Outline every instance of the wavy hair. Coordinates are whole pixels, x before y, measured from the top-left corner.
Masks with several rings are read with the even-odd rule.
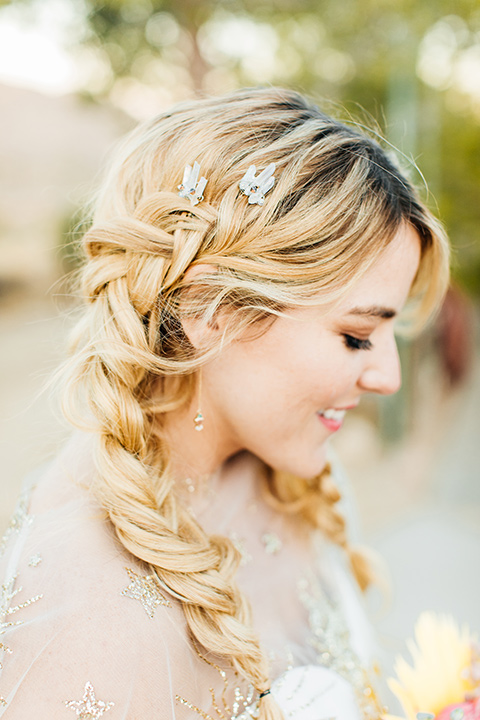
[[[418,198],[413,187],[376,140],[354,127],[332,119],[295,92],[278,89],[249,89],[228,96],[185,103],[139,126],[120,148],[96,202],[92,225],[82,240],[87,260],[80,275],[85,309],[75,331],[63,405],[69,417],[94,425],[98,436],[96,490],[125,549],[150,566],[161,582],[182,598],[184,613],[195,642],[225,658],[261,693],[269,688],[268,663],[253,629],[249,606],[235,582],[238,554],[228,538],[207,535],[178,499],[169,465],[169,445],[161,430],[161,418],[191,401],[200,367],[226,344],[253,325],[288,308],[341,297],[378,258],[404,222],[413,226],[421,241],[421,263],[411,292],[420,324],[433,313],[443,295],[448,278],[448,249],[443,229]],[[362,589],[369,583],[369,568],[362,555],[349,547],[343,518],[335,506],[340,497],[327,467],[315,480],[289,477],[265,467],[265,481],[269,500],[275,507],[318,528],[347,551]],[[230,318],[220,342],[195,351],[183,331],[182,320],[193,315],[210,321],[220,309]],[[275,161],[277,182],[262,206],[248,204],[237,185],[250,164],[263,168]],[[196,160],[208,181],[202,202],[195,206],[176,192],[185,166]],[[281,718],[281,713],[268,695],[260,701],[260,720]],[[187,269],[203,264],[215,269],[191,280],[186,277]]]

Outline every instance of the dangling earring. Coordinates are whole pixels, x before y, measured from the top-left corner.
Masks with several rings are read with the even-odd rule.
[[[201,400],[202,378],[202,371],[200,368],[199,372],[198,385],[198,406],[197,413],[194,419],[194,424],[195,430],[199,432],[204,429],[203,419],[203,415],[201,411]]]

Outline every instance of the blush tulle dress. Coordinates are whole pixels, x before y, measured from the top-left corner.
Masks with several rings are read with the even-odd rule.
[[[210,654],[190,639],[180,601],[155,583],[148,568],[127,552],[117,540],[112,525],[89,489],[90,461],[85,461],[87,442],[75,439],[26,487],[0,547],[0,716],[10,720],[61,720],[70,718],[120,720],[245,720],[257,716],[258,694],[218,656]],[[254,624],[271,663],[272,694],[288,720],[306,720],[375,718],[381,713],[372,685],[372,638],[355,583],[349,573],[343,551],[317,533],[308,539],[292,528],[290,521],[267,505],[258,484],[254,459],[245,453],[233,460],[225,472],[198,487],[186,479],[183,497],[205,530],[230,537],[242,554],[237,582],[252,606]]]

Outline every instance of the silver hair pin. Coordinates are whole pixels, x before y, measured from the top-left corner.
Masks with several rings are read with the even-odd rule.
[[[192,168],[190,165],[186,165],[183,177],[182,184],[178,186],[178,193],[180,197],[189,198],[192,205],[196,205],[203,200],[203,194],[207,181],[205,177],[198,179],[200,171],[200,167],[199,163],[195,161]]]
[[[276,167],[275,163],[270,163],[256,178],[256,165],[251,165],[239,183],[239,187],[242,191],[244,195],[248,196],[248,203],[253,204],[264,205],[265,195],[274,185],[275,181],[273,174]]]

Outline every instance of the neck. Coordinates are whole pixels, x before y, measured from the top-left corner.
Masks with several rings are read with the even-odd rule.
[[[178,479],[190,478],[195,481],[214,474],[221,468],[230,457],[241,450],[226,438],[224,429],[219,419],[215,417],[213,410],[206,407],[202,410],[203,418],[203,429],[199,431],[195,428],[194,418],[196,417],[198,408],[194,398],[188,407],[168,413],[163,420],[162,433],[166,438],[170,450],[171,466],[174,477]]]

